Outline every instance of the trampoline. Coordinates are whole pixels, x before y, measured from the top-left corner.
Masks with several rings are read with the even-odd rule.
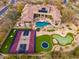
[[[26,49],[26,44],[20,44],[19,53],[25,53]]]
[[[48,46],[49,46],[47,42],[42,42],[41,46],[43,46],[41,47],[45,49],[48,48]]]
[[[28,36],[29,35],[29,31],[25,30],[23,36]]]

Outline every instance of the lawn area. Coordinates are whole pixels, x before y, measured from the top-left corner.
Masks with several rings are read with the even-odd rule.
[[[41,36],[39,36],[36,38],[36,51],[38,54],[39,52],[47,52],[50,51],[53,47],[52,45],[53,45],[53,42],[52,41],[53,41],[53,39],[56,39],[57,42],[58,42],[58,44],[64,46],[66,45],[72,44],[72,42],[74,40],[73,34],[72,33],[69,33],[64,37],[58,34],[52,34],[52,35],[41,35]],[[43,42],[46,42],[43,44],[44,45],[44,47],[42,47],[42,44]],[[47,48],[44,48],[44,47],[47,47]],[[47,44],[49,44],[47,45]],[[47,46],[48,46],[48,47]]]
[[[13,39],[16,33],[16,30],[12,29],[5,41],[2,46],[0,50],[0,51],[4,53],[8,53],[9,50],[12,42],[13,42]]]
[[[52,38],[57,40],[60,45],[66,45],[71,44],[74,39],[74,38],[72,33],[69,33],[64,37],[58,34],[54,34],[53,33]]]
[[[47,52],[51,50],[53,46],[51,45],[53,45],[52,42],[51,36],[47,35],[43,35],[36,37],[36,53],[43,52]],[[48,43],[48,48],[47,46],[46,44],[45,47],[47,47],[47,48],[43,48],[42,45],[43,41],[44,42]]]

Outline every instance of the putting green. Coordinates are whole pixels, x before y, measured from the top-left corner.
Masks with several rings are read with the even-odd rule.
[[[43,52],[47,52],[51,50],[53,46],[51,45],[53,45],[52,42],[51,36],[47,35],[40,35],[42,36],[38,36],[36,39],[36,53]],[[44,42],[48,43],[48,47],[46,48],[44,48],[41,46],[43,42]],[[45,45],[45,47],[46,47],[46,46]]]
[[[54,34],[52,35],[53,39],[56,39],[60,45],[66,45],[71,44],[73,40],[74,40],[73,35],[72,33],[69,33],[64,37],[58,34]]]

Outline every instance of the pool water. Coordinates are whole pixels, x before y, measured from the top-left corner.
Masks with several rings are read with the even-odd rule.
[[[36,24],[36,27],[41,28],[45,27],[46,26],[50,24],[47,22],[36,22],[35,26]]]

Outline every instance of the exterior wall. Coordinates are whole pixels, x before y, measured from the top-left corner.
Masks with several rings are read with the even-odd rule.
[[[44,4],[38,5],[33,5],[29,4],[31,5],[28,4],[26,5],[25,6],[23,10],[23,12],[21,18],[22,20],[29,21],[33,19],[33,15],[36,11],[37,13],[39,9],[40,10],[42,7],[46,7],[44,8],[48,9],[49,12],[45,14],[52,14],[52,17],[54,21],[60,21],[61,20],[61,16],[60,12],[57,8],[56,6],[52,5],[42,5]]]

